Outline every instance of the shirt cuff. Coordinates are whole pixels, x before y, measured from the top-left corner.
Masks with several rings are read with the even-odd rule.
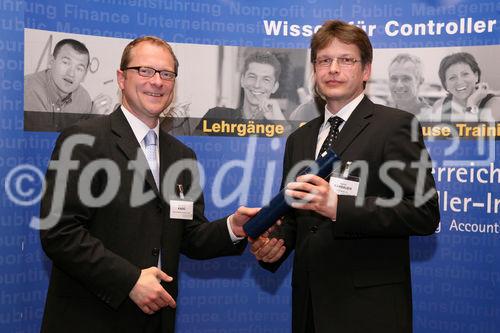
[[[230,216],[229,216],[226,221],[227,222],[227,226],[230,237],[232,242],[235,243],[236,243],[244,239],[246,237],[240,237],[235,235],[232,230],[230,223]]]

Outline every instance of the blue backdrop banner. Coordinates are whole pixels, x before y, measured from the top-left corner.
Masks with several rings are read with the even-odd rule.
[[[180,62],[174,102],[164,113],[162,127],[179,138],[196,152],[202,168],[207,217],[212,220],[229,214],[240,205],[263,206],[279,191],[284,146],[289,133],[318,114],[311,95],[311,71],[308,46],[312,35],[326,19],[341,19],[360,27],[368,33],[375,49],[372,75],[365,92],[375,102],[393,106],[397,104],[391,86],[392,60],[398,55],[408,55],[419,62],[421,82],[419,93],[429,112],[420,116],[427,147],[434,162],[433,171],[440,197],[441,221],[437,233],[428,237],[413,237],[411,241],[414,329],[417,333],[445,332],[490,333],[500,332],[500,305],[498,287],[500,283],[500,166],[496,155],[500,154],[498,109],[487,110],[470,119],[442,119],[439,110],[447,95],[438,74],[441,60],[452,53],[466,52],[476,60],[482,72],[481,78],[492,95],[500,96],[500,71],[497,63],[500,50],[500,1],[407,1],[355,0],[351,1],[297,0],[255,1],[233,0],[97,0],[39,1],[0,0],[0,178],[5,186],[0,187],[0,332],[39,332],[51,263],[42,251],[33,217],[38,216],[39,201],[43,191],[43,178],[57,135],[61,128],[82,118],[99,117],[111,112],[121,102],[115,75],[123,48],[131,39],[143,35],[155,35],[170,41]],[[262,270],[247,249],[243,256],[200,261],[182,258],[179,279],[178,313],[176,331],[184,333],[213,332],[255,333],[291,331],[291,258],[274,274]],[[46,71],[55,43],[64,38],[76,39],[86,45],[90,53],[90,69],[79,86],[88,96],[88,110],[81,107],[75,112],[41,112],[24,97],[26,77]],[[222,110],[241,111],[243,91],[240,84],[245,58],[257,52],[271,52],[281,65],[279,88],[270,95],[277,117],[265,120],[234,119],[206,116]]]

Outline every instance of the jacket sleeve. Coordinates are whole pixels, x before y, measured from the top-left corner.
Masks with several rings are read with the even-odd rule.
[[[284,245],[286,250],[282,257],[277,261],[273,263],[266,263],[259,260],[259,265],[267,270],[274,272],[278,270],[278,269],[291,253],[295,247],[297,229],[296,218],[294,209],[290,209],[288,213],[283,218],[283,224],[270,236],[272,237],[284,240]],[[280,187],[280,191],[284,188],[287,176],[290,170],[293,166],[293,144],[294,136],[290,136],[286,143],[286,144],[283,162],[283,170],[282,179]]]
[[[58,179],[58,172],[49,166],[46,175],[46,190],[41,203],[41,220],[53,214],[61,214],[56,224],[45,230],[42,225],[40,233],[42,247],[55,266],[76,280],[110,306],[117,308],[127,297],[140,275],[140,269],[123,258],[106,248],[102,241],[91,234],[88,228],[97,209],[83,203],[78,192],[79,181],[82,176],[82,170],[91,162],[103,157],[97,154],[99,143],[95,141],[92,146],[81,144],[76,145],[71,152],[71,163],[77,163],[77,168],[68,170],[67,179]],[[75,126],[62,133],[58,139],[51,160],[58,162],[63,144],[75,134],[82,134]],[[92,180],[91,191],[95,194],[102,190],[104,178],[98,173]],[[57,202],[56,190],[63,194],[62,202]],[[60,203],[60,212],[52,210]],[[60,165],[60,169],[66,169],[69,165]]]
[[[415,118],[403,113],[408,116],[395,117],[392,131],[388,133],[383,149],[383,164],[388,167],[385,177],[371,174],[367,177],[380,177],[382,190],[377,193],[367,193],[371,190],[368,189],[365,197],[357,203],[355,196],[339,196],[335,233],[335,237],[395,237],[432,234],[436,229],[440,219],[437,193],[433,177],[431,173],[431,162],[424,144],[420,125],[415,126],[416,122]],[[412,140],[412,129],[418,132],[417,138]],[[369,169],[380,171],[382,166],[373,169]],[[389,199],[393,202],[389,202],[383,200]]]
[[[181,247],[181,252],[192,259],[208,259],[222,256],[237,255],[241,255],[247,244],[246,239],[233,243],[230,237],[227,225],[227,217],[209,223],[204,214],[204,199],[202,189],[200,188],[199,175],[199,171],[196,167],[193,173],[184,171],[181,176],[184,184],[189,184],[188,191],[199,195],[195,197],[188,198],[194,202],[193,207],[193,221],[185,221]],[[193,151],[187,149],[183,160],[197,163],[196,157]]]

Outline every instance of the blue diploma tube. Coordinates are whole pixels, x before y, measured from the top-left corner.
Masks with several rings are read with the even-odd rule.
[[[251,238],[256,239],[268,229],[291,208],[285,199],[284,188],[271,200],[269,204],[265,206],[252,218],[243,226],[245,233]],[[325,179],[332,173],[334,163],[340,160],[336,153],[332,149],[328,149],[325,153],[298,175],[309,174],[314,174]]]

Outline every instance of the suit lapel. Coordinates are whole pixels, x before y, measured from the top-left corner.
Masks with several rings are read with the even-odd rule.
[[[324,112],[318,117],[313,120],[305,125],[303,126],[308,126],[304,129],[308,132],[300,139],[303,144],[301,151],[301,154],[305,154],[302,156],[300,156],[299,160],[316,160],[316,149],[319,130],[324,121]]]
[[[111,119],[111,129],[117,137],[117,145],[120,151],[126,156],[129,161],[136,161],[141,164],[141,170],[147,170],[145,176],[146,181],[153,190],[156,195],[160,196],[159,190],[157,189],[155,181],[141,148],[127,120],[124,115],[122,110],[119,108],[110,115]],[[141,172],[139,169],[134,172]],[[140,175],[144,177],[144,173]]]
[[[333,143],[333,148],[336,153],[340,156],[363,130],[370,124],[370,118],[373,114],[373,103],[365,96],[360,103],[352,113],[351,115],[340,132],[337,141]]]

